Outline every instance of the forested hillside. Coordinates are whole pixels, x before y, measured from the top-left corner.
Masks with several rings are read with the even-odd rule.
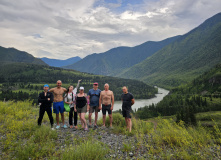
[[[0,46],[0,61],[1,65],[3,63],[7,63],[22,62],[35,64],[44,65],[48,65],[41,60],[37,58],[36,58],[30,54],[26,52],[17,50],[18,49],[12,48],[5,48]]]
[[[160,115],[165,116],[177,115],[179,120],[180,118],[187,123],[194,121],[194,113],[213,111],[221,111],[221,65],[219,64],[207,72],[194,79],[193,81],[185,85],[172,89],[171,93],[167,96],[159,103],[156,105],[147,106],[138,110],[136,114],[140,118],[144,119],[152,117],[156,117]]]
[[[92,86],[95,81],[99,83],[100,87],[103,91],[103,86],[106,82],[110,84],[110,88],[114,93],[117,101],[122,93],[122,86],[128,86],[129,90],[134,93],[135,98],[140,99],[145,98],[149,98],[154,97],[158,90],[140,81],[135,80],[131,80],[119,78],[103,76],[89,74],[71,70],[67,70],[59,68],[31,64],[21,63],[14,63],[12,64],[1,65],[0,70],[0,83],[3,83],[2,87],[2,91],[3,95],[0,96],[2,101],[5,97],[7,101],[10,98],[12,93],[14,92],[13,89],[20,90],[18,89],[25,90],[29,94],[31,88],[33,94],[33,90],[35,90],[35,96],[37,99],[37,92],[42,89],[43,84],[46,83],[52,84],[51,87],[55,87],[56,81],[61,79],[65,87],[68,87],[70,84],[75,85],[79,79],[83,79],[81,85],[85,87],[86,93]],[[18,92],[14,99],[21,100],[17,97],[27,97],[27,94],[24,94],[24,92]],[[33,86],[29,84],[31,84],[36,84]]]
[[[152,55],[157,51],[161,49],[165,46],[171,43],[176,40],[179,36],[175,36],[175,37],[170,38],[157,42],[149,41],[137,46],[133,47],[122,47],[114,48],[106,52],[98,54],[93,54],[86,57],[80,61],[72,65],[66,66],[63,68],[74,69],[83,72],[91,73],[95,74],[104,75],[109,75],[114,76],[125,69],[130,67],[142,61],[148,57]]]
[[[154,54],[153,56],[149,57],[145,60],[138,64],[128,69],[122,73],[117,75],[126,78],[138,79],[148,83],[149,84],[161,86],[169,88],[173,87],[178,86],[183,83],[189,82],[204,72],[208,70],[213,67],[221,61],[221,12],[206,21],[198,27],[186,34],[180,37],[175,41]]]

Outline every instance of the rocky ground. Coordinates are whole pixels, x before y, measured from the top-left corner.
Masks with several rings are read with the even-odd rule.
[[[111,151],[106,155],[106,158],[117,159],[133,159],[142,158],[146,159],[149,156],[145,154],[146,149],[142,146],[146,144],[141,145],[139,140],[138,139],[135,135],[131,136],[124,135],[120,134],[114,134],[112,129],[108,128],[98,127],[97,129],[91,128],[90,127],[88,131],[84,131],[83,129],[79,128],[76,130],[68,128],[68,129],[61,128],[57,130],[59,136],[58,140],[60,145],[58,145],[58,150],[59,148],[60,147],[65,149],[66,145],[70,145],[70,144],[74,145],[74,140],[78,140],[80,144],[81,140],[85,140],[89,139],[96,140],[103,142],[105,144],[107,144]],[[146,134],[144,138],[143,136],[142,139],[147,139],[148,137]],[[81,122],[78,122],[79,127]]]

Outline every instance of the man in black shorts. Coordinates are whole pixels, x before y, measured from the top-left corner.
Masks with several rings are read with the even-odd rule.
[[[134,98],[132,94],[128,92],[128,90],[126,86],[125,86],[121,89],[123,90],[123,94],[121,95],[122,103],[122,111],[123,117],[125,117],[126,124],[127,126],[127,131],[128,129],[130,133],[131,132],[132,126],[132,124],[130,112],[132,111],[131,107],[135,102]]]

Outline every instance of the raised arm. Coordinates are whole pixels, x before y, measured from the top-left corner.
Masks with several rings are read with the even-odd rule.
[[[78,80],[77,86],[76,86],[73,91],[76,95],[77,91],[77,90],[79,87],[81,80]]]

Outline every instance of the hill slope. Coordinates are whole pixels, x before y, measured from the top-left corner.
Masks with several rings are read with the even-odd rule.
[[[22,62],[35,64],[44,65],[48,65],[41,60],[37,58],[36,58],[30,54],[27,53],[27,52],[16,50],[18,49],[12,48],[5,48],[0,46],[0,58],[1,56],[0,61],[1,63],[5,63]]]
[[[140,99],[150,98],[154,97],[158,90],[148,85],[143,82],[135,80],[126,79],[113,77],[102,76],[83,73],[77,71],[45,66],[41,65],[37,65],[24,63],[14,63],[12,64],[0,64],[0,83],[7,83],[12,84],[21,82],[25,84],[30,83],[40,84],[47,83],[53,84],[55,85],[57,80],[62,80],[63,83],[68,84],[75,84],[79,79],[83,79],[81,85],[85,87],[85,91],[88,91],[93,85],[95,81],[99,83],[101,89],[103,90],[103,86],[106,82],[110,84],[110,88],[114,93],[117,101],[122,93],[122,86],[128,86],[129,90],[134,94],[135,98]]]
[[[74,69],[83,72],[91,73],[95,74],[104,75],[115,75],[126,68],[130,67],[142,61],[153,54],[157,51],[161,49],[165,46],[176,40],[179,36],[169,38],[159,42],[154,42],[150,41],[134,47],[121,47],[115,48],[103,53],[97,54],[93,54],[86,57],[80,61],[72,65],[66,66],[63,68]]]
[[[81,60],[81,58],[77,56],[78,57],[74,57],[64,60],[55,59],[45,58],[47,57],[39,58],[40,59],[44,61],[44,62],[50,66],[56,67],[60,67],[73,64]]]
[[[117,76],[121,76],[119,77],[138,79],[148,83],[166,87],[177,86],[184,82],[188,82],[217,64],[221,61],[221,12],[206,21],[198,27],[186,34],[180,37],[175,41],[169,45],[165,47],[156,53],[152,56],[146,59],[140,63],[126,70]]]

